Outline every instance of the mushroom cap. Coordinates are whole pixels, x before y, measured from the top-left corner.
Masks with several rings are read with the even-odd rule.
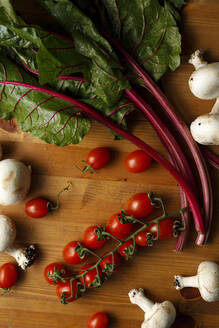
[[[189,87],[192,93],[197,97],[201,99],[214,99],[218,97],[219,97],[219,62],[214,63],[208,64],[200,68],[192,73],[189,79]]]
[[[169,301],[165,301],[161,303],[155,303],[151,312],[145,313],[145,320],[142,325],[142,328],[170,328],[173,323],[175,319],[176,315],[176,311],[174,305]]]
[[[14,159],[7,159],[0,161],[0,205],[9,205],[14,204],[23,200],[28,192],[30,187],[31,177],[31,173],[30,169],[21,162]]]
[[[205,301],[210,302],[218,301],[219,299],[219,265],[213,262],[208,261],[204,261],[199,264],[198,268],[198,272],[199,290],[202,297]]]
[[[198,143],[206,145],[219,145],[219,114],[205,114],[207,115],[202,115],[198,117],[191,123],[190,130],[193,137]]]
[[[14,223],[9,217],[4,215],[0,215],[0,252],[4,252],[6,249],[12,245],[15,239],[16,235],[16,228]]]

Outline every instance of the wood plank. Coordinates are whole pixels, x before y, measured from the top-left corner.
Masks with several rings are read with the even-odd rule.
[[[162,168],[154,162],[151,169],[141,174],[127,173],[123,165],[125,156],[136,148],[125,140],[113,142],[111,134],[98,124],[94,123],[90,132],[80,144],[60,148],[43,142],[26,133],[10,133],[0,129],[0,141],[3,145],[4,158],[16,158],[32,166],[33,173],[31,189],[28,199],[37,196],[45,196],[54,201],[58,191],[72,181],[71,190],[61,196],[61,206],[59,210],[40,220],[28,218],[24,212],[24,202],[13,206],[4,207],[0,205],[0,213],[11,216],[17,223],[17,244],[36,243],[39,254],[35,264],[25,272],[19,272],[19,279],[15,287],[7,294],[0,298],[0,328],[71,328],[86,328],[89,317],[96,312],[103,311],[110,315],[110,328],[140,327],[144,314],[138,307],[131,304],[127,295],[130,289],[141,287],[145,289],[146,293],[152,300],[160,302],[166,299],[173,301],[178,312],[193,316],[199,328],[219,328],[219,303],[205,303],[201,298],[186,300],[173,288],[173,276],[177,273],[188,275],[195,274],[198,264],[205,259],[219,262],[219,203],[218,199],[219,175],[214,169],[210,169],[214,190],[214,218],[211,236],[207,245],[200,247],[194,245],[195,235],[193,230],[183,252],[179,254],[172,251],[175,244],[175,239],[155,243],[153,247],[141,249],[133,261],[123,263],[120,270],[99,289],[90,291],[82,298],[66,306],[61,305],[56,296],[54,287],[47,284],[43,276],[43,270],[48,263],[56,261],[63,263],[62,250],[66,243],[75,239],[80,239],[85,228],[92,224],[103,224],[114,213],[123,208],[126,201],[133,193],[153,191],[162,195],[168,205],[168,210],[172,211],[179,207],[179,195],[177,182]],[[202,101],[192,95],[188,87],[188,78],[194,68],[186,62],[193,51],[200,48],[207,51],[206,58],[211,61],[219,60],[218,28],[219,24],[219,0],[191,0],[183,10],[182,23],[183,42],[182,65],[174,72],[168,72],[162,80],[163,88],[179,114],[188,125],[197,116],[210,110],[215,101]],[[85,159],[89,150],[98,146],[109,146],[113,156],[111,163],[98,174],[87,173],[83,176],[74,166],[80,164],[80,160]],[[139,114],[135,114],[133,132],[163,154],[165,154],[163,147],[148,122]],[[26,18],[32,16],[35,24],[46,19],[34,1],[15,1],[18,10],[24,12]],[[0,265],[13,259],[2,253],[0,260]],[[79,268],[66,265],[69,272],[77,272]],[[215,152],[219,153],[218,147],[211,147]],[[92,256],[88,261],[93,261]]]

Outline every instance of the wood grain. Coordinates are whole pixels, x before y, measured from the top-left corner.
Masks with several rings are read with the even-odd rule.
[[[127,294],[130,289],[140,287],[144,288],[153,301],[172,300],[180,313],[191,315],[195,320],[198,328],[219,328],[219,302],[207,304],[199,298],[185,301],[173,287],[173,276],[177,273],[188,275],[194,274],[200,261],[206,260],[219,261],[219,206],[218,198],[219,176],[215,169],[209,169],[214,187],[214,219],[212,231],[208,244],[200,247],[194,245],[195,236],[192,232],[184,251],[179,254],[173,252],[175,241],[159,242],[150,248],[140,250],[133,262],[123,264],[118,273],[97,290],[88,292],[84,297],[66,307],[59,303],[55,294],[55,288],[48,285],[43,278],[44,267],[49,263],[55,261],[63,262],[62,251],[65,244],[71,240],[80,239],[85,228],[91,224],[105,222],[111,214],[121,209],[126,201],[132,194],[143,191],[147,192],[152,190],[162,195],[167,203],[170,211],[179,207],[179,196],[177,184],[173,178],[157,164],[153,163],[152,168],[146,172],[134,175],[125,171],[123,164],[125,156],[135,148],[125,140],[113,142],[110,134],[100,124],[94,123],[90,132],[80,144],[61,148],[47,144],[24,133],[10,133],[0,129],[0,141],[3,145],[5,159],[13,157],[31,165],[33,170],[31,190],[28,198],[42,195],[55,201],[56,193],[72,180],[72,187],[70,191],[62,195],[60,209],[41,220],[31,219],[24,214],[24,202],[14,206],[0,207],[0,213],[10,215],[17,223],[17,243],[36,243],[40,254],[34,266],[26,272],[19,272],[19,281],[10,292],[0,299],[0,328],[78,328],[87,327],[88,318],[95,312],[104,311],[110,315],[110,327],[123,328],[139,327],[143,319],[143,312],[136,306],[130,304]],[[219,0],[195,0],[189,2],[183,11],[182,23],[183,43],[182,64],[176,72],[166,74],[162,81],[163,88],[179,114],[188,123],[202,113],[210,111],[213,101],[200,101],[190,93],[187,84],[188,78],[193,69],[187,62],[189,55],[195,50],[200,48],[207,51],[207,60],[219,60],[218,30],[219,26]],[[75,167],[86,155],[90,149],[99,146],[109,146],[113,156],[111,163],[98,174],[81,174]],[[132,131],[162,153],[165,153],[153,130],[139,113],[133,119],[134,127]],[[32,1],[16,1],[16,5],[28,18],[30,14],[36,23],[43,17],[35,5],[31,7]],[[13,260],[5,255],[1,255],[0,264]],[[78,271],[76,267],[67,266],[70,272]],[[219,154],[218,147],[211,148]]]

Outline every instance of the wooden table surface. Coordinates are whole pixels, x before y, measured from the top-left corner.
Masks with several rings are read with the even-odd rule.
[[[175,181],[166,171],[154,162],[151,169],[141,174],[126,173],[123,163],[125,156],[136,148],[126,140],[112,142],[112,137],[101,124],[94,123],[90,132],[80,144],[61,148],[47,144],[24,133],[10,133],[0,129],[0,141],[3,145],[5,158],[15,158],[31,165],[33,170],[31,190],[28,199],[37,196],[44,196],[54,200],[57,192],[71,180],[73,185],[70,191],[62,196],[60,209],[41,220],[28,218],[24,212],[24,202],[15,206],[0,207],[0,212],[13,218],[17,225],[17,243],[36,243],[39,251],[35,265],[25,272],[19,272],[19,281],[10,292],[0,299],[0,328],[68,328],[72,327],[77,328],[87,327],[88,318],[97,311],[106,311],[110,317],[110,327],[122,328],[127,327],[131,328],[140,327],[144,313],[136,306],[131,304],[127,295],[130,289],[141,287],[145,289],[146,293],[152,300],[160,301],[168,299],[174,302],[178,312],[192,316],[196,323],[196,327],[219,328],[219,302],[206,304],[201,298],[186,301],[173,286],[173,276],[177,273],[188,275],[195,274],[198,264],[205,259],[219,262],[219,206],[218,198],[219,176],[215,169],[211,168],[210,172],[214,187],[214,218],[211,236],[207,245],[200,247],[194,244],[194,235],[192,234],[183,252],[178,254],[172,251],[175,243],[174,239],[163,242],[157,242],[153,247],[140,250],[133,261],[124,263],[119,271],[99,289],[90,291],[82,298],[66,306],[60,304],[55,294],[55,288],[47,284],[43,276],[44,267],[51,262],[58,261],[63,262],[62,249],[67,242],[80,239],[85,228],[93,224],[103,224],[114,213],[121,209],[128,198],[135,193],[153,191],[162,195],[168,205],[170,211],[179,208],[179,192]],[[187,81],[194,68],[187,63],[189,55],[196,49],[206,50],[206,58],[210,61],[219,61],[219,0],[193,0],[183,9],[182,25],[183,41],[182,64],[176,72],[166,74],[163,83],[165,91],[177,111],[188,124],[197,116],[210,111],[213,101],[203,101],[196,98],[189,91]],[[86,157],[90,149],[98,146],[111,147],[113,158],[109,165],[97,174],[87,173],[83,175],[73,166]],[[163,154],[163,149],[153,130],[148,123],[138,113],[134,122],[134,132]],[[31,7],[23,0],[16,3],[27,14]],[[1,255],[0,264],[14,260],[5,255]],[[35,20],[39,18],[37,11],[32,10]],[[213,150],[219,154],[219,150],[216,146]],[[72,272],[77,268],[67,267]]]

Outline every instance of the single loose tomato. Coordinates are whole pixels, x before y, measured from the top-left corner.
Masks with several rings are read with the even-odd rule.
[[[143,218],[150,214],[153,211],[154,207],[151,203],[151,201],[147,193],[139,193],[134,195],[126,202],[125,209],[128,215],[132,215],[137,218]]]
[[[110,153],[108,149],[104,147],[97,147],[99,148],[92,149],[89,153],[86,160],[86,163],[91,166],[94,170],[98,170],[106,166],[106,165],[109,161],[111,156],[110,157]]]
[[[11,263],[4,263],[0,268],[0,287],[4,289],[7,289],[11,287],[16,283],[18,276],[18,274],[17,269],[15,265]]]
[[[118,217],[121,213],[117,213],[113,215],[112,215],[107,222],[106,227],[106,231],[113,235],[114,236],[119,239],[123,239],[127,238],[132,231],[134,226],[134,224],[132,223],[125,223],[123,224]]]
[[[36,198],[29,200],[25,205],[25,211],[27,215],[33,218],[41,218],[47,215],[49,210],[48,203],[49,205],[49,201],[43,198]]]
[[[81,296],[81,290],[80,292],[81,287],[81,283],[77,280],[75,279],[72,281],[69,279],[64,282],[58,282],[58,284],[56,286],[56,293],[59,298],[63,304],[64,304],[75,301],[77,299]]]
[[[93,250],[97,249],[103,246],[106,241],[106,239],[104,235],[103,236],[104,229],[100,226],[95,225],[89,227],[84,231],[82,240],[83,244],[84,245],[88,248],[89,248]]]
[[[81,244],[77,241],[71,241],[64,247],[63,252],[63,257],[66,262],[72,264],[79,264],[85,261],[87,257],[87,256],[84,250],[83,249],[83,245]]]
[[[147,232],[148,232],[154,235],[155,239],[157,237],[157,233],[159,233],[158,238],[158,240],[166,240],[173,237],[174,231],[173,232],[174,219],[170,218],[164,218],[164,219],[159,221],[159,229],[157,223],[152,224],[152,225],[147,227]]]
[[[137,247],[134,243],[133,239],[131,239],[129,240],[119,247],[117,251],[121,256],[128,260],[128,259],[133,257],[134,253],[137,249]]]
[[[106,328],[108,324],[109,320],[107,315],[103,312],[100,312],[96,313],[89,319],[88,324],[88,328]]]
[[[143,150],[136,150],[128,155],[125,159],[125,167],[127,170],[128,171],[134,173],[138,173],[142,172],[146,170],[150,167],[151,163],[152,160],[150,156],[146,154]]]
[[[102,280],[103,274],[100,268],[101,267],[98,267],[98,271],[94,266],[94,268],[87,272],[84,276],[84,280],[83,281],[83,276],[80,277],[80,280],[83,285],[85,283],[86,288],[93,288],[100,287],[102,283]],[[95,264],[87,264],[82,267],[80,272],[78,273],[81,274],[82,274],[93,266]]]
[[[64,279],[66,275],[66,271],[63,265],[60,264],[56,262],[55,262],[47,265],[44,270],[44,276],[47,282],[51,284],[56,284],[60,281],[63,281],[64,283]]]
[[[113,273],[118,271],[121,261],[119,255],[116,253],[112,253],[105,257],[106,253],[101,256],[105,258],[100,262],[100,266],[103,273],[107,276],[109,276],[113,274]]]

